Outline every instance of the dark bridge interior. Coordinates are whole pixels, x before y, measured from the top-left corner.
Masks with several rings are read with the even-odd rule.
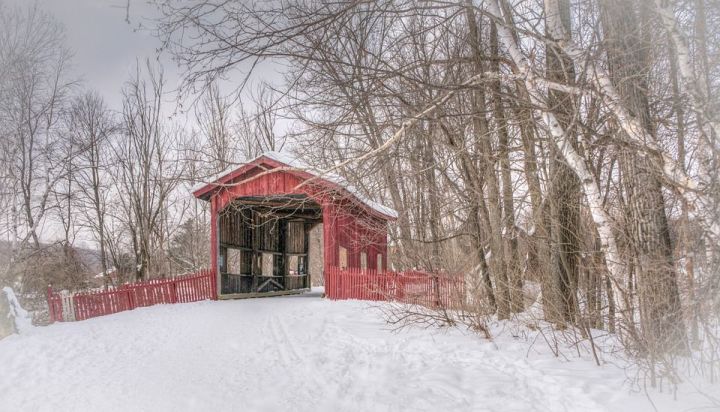
[[[303,195],[264,197],[241,197],[236,199],[219,213],[218,218],[220,286],[219,291],[220,296],[233,297],[246,297],[292,293],[310,288],[309,257],[309,232],[316,225],[322,222],[322,210],[319,205]]]

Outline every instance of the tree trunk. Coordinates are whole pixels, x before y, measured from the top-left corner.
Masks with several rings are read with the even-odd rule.
[[[523,148],[523,166],[529,194],[532,213],[531,243],[537,258],[537,268],[541,289],[543,312],[544,319],[551,322],[558,322],[560,317],[557,311],[557,307],[554,303],[556,299],[551,267],[550,238],[548,219],[542,193],[538,167],[539,156],[536,152],[536,140],[534,127],[535,121],[530,110],[519,105],[515,105],[513,112],[519,124]],[[522,90],[525,85],[517,84],[518,90]]]
[[[506,269],[510,283],[511,303],[511,311],[518,314],[524,310],[523,293],[523,281],[518,246],[517,233],[515,223],[515,210],[513,202],[513,188],[509,152],[509,133],[502,96],[502,82],[498,79],[492,82],[493,112],[498,134],[499,161],[502,181],[503,229],[504,233]],[[494,23],[491,27],[490,42],[490,51],[491,57],[490,61],[491,71],[500,75],[499,56],[500,58],[496,28]]]
[[[483,233],[479,215],[481,212],[479,207],[473,207],[471,211],[471,221],[472,221],[475,234],[473,237],[477,256],[482,278],[481,281],[490,306],[493,311],[497,311],[497,304],[493,288],[490,272],[485,254],[484,248]]]
[[[478,260],[482,274],[482,279],[483,287],[492,311],[497,311],[497,302],[491,278],[491,269],[488,264],[485,253],[485,246],[488,242],[489,236],[489,221],[487,209],[484,199],[482,190],[483,184],[482,174],[475,162],[474,163],[469,154],[462,146],[457,137],[446,129],[441,127],[447,139],[449,146],[458,153],[460,170],[469,193],[468,198],[469,208],[471,212],[469,217],[474,233],[472,237]]]
[[[601,240],[602,250],[606,258],[606,263],[614,294],[622,297],[616,302],[621,312],[625,301],[622,281],[625,277],[626,271],[620,256],[609,213],[605,209],[597,179],[589,169],[585,161],[574,148],[553,112],[548,109],[544,100],[539,97],[542,82],[532,70],[527,58],[522,53],[512,32],[507,26],[498,25],[498,36],[500,41],[507,49],[510,57],[515,65],[515,71],[522,79],[531,103],[540,108],[543,122],[548,130],[553,142],[582,183],[582,189]],[[487,11],[496,18],[506,20],[497,0],[487,2]]]
[[[557,321],[577,322],[577,288],[579,277],[580,203],[581,198],[580,183],[577,177],[559,152],[554,147],[551,151],[549,200],[550,204],[551,238],[551,263],[553,284],[555,292],[558,317]],[[573,125],[574,100],[570,94],[554,90],[548,90],[548,102],[550,107],[565,132],[570,143],[577,152],[579,148]],[[575,74],[572,60],[560,48],[549,43],[547,48],[546,59],[547,68],[546,73],[548,79],[562,84],[575,85]],[[569,0],[545,1],[546,15],[555,14],[555,21],[563,25],[562,30],[554,31],[550,25],[546,24],[547,36],[554,40],[567,40],[559,36],[569,36],[571,27]]]
[[[495,168],[495,161],[492,155],[491,135],[485,113],[487,104],[483,87],[479,87],[474,91],[472,100],[473,130],[475,137],[479,144],[483,161],[484,180],[488,195],[487,204],[490,237],[489,242],[491,252],[490,263],[491,273],[496,277],[495,282],[496,289],[497,315],[499,319],[507,319],[511,311],[511,300],[509,279],[506,270],[502,233],[502,218],[499,191],[499,185]],[[482,58],[480,47],[480,32],[477,25],[477,21],[471,7],[467,6],[466,10],[470,34],[470,41],[475,67],[475,73],[483,73]]]
[[[620,147],[620,163],[623,188],[629,209],[629,237],[636,254],[636,278],[640,307],[640,317],[644,343],[647,350],[656,353],[673,352],[686,348],[686,333],[683,321],[664,200],[662,189],[662,173],[657,166],[661,160],[651,155],[639,155],[635,149]],[[611,80],[622,99],[622,105],[637,117],[646,131],[646,135],[654,135],[647,99],[645,77],[640,75],[648,68],[648,60],[643,52],[645,43],[637,29],[642,26],[636,17],[636,11],[621,0],[602,0],[601,5],[601,18],[605,35]]]
[[[677,62],[675,57],[676,51],[672,41],[670,40],[669,49],[671,54],[670,59],[670,74],[673,96],[673,109],[676,120],[678,160],[678,164],[683,167],[686,165],[685,130],[685,113],[680,89],[678,79],[678,71]],[[692,247],[690,247],[689,218],[689,206],[685,200],[681,198],[680,246],[681,250],[681,255],[685,263],[684,268],[687,280],[688,296],[690,302],[696,302],[695,292],[694,269],[694,252]],[[696,344],[699,340],[698,322],[694,305],[689,305],[688,308],[692,342]]]

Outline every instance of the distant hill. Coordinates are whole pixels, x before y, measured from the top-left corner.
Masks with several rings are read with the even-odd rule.
[[[74,246],[72,247],[83,266],[87,268],[88,272],[92,274],[97,274],[101,272],[101,268],[99,250],[88,248],[82,248]],[[11,242],[5,241],[0,241],[0,260],[4,265],[10,259],[10,255],[12,248]],[[60,243],[42,243],[41,248],[48,251],[55,249],[59,252],[62,246]]]

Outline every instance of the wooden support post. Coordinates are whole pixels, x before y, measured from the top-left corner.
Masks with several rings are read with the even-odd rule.
[[[282,274],[282,281],[283,289],[287,290],[291,288],[288,287],[288,269],[287,248],[288,236],[287,238],[288,223],[288,219],[279,219],[277,229],[278,227],[278,249],[282,253],[280,261],[280,268],[274,269],[274,273],[278,272]]]
[[[251,273],[252,277],[251,286],[251,291],[256,293],[258,285],[258,277],[262,270],[261,264],[258,260],[259,252],[258,253],[259,246],[258,227],[259,221],[257,212],[251,211],[251,234],[252,262]],[[258,272],[258,268],[260,269]]]
[[[312,228],[312,223],[305,222],[304,226],[305,246],[304,251],[305,255],[304,268],[306,276],[305,275],[303,287],[309,289],[312,287],[311,278],[310,267],[310,232]]]
[[[218,231],[219,227],[218,216],[219,208],[217,198],[213,197],[211,200],[211,218],[210,222],[211,230],[211,237],[210,241],[211,245],[210,251],[211,265],[211,270],[215,277],[212,281],[212,292],[213,300],[217,300],[221,290],[221,277],[219,269],[219,240]]]

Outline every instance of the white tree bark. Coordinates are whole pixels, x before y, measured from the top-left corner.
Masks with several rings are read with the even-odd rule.
[[[671,6],[671,3],[667,1],[655,0],[655,11],[659,15],[662,25],[668,33],[675,49],[675,56],[679,74],[684,87],[689,97],[692,110],[697,114],[703,134],[708,140],[708,148],[711,153],[720,151],[720,143],[716,139],[720,134],[720,125],[708,108],[710,102],[706,93],[708,85],[704,85],[695,75],[692,67],[690,50],[686,39],[678,24]],[[688,211],[689,217],[696,220],[704,221],[712,240],[716,241],[720,240],[720,225],[714,221],[708,221],[697,214],[691,206]],[[685,196],[689,205],[701,205],[709,210],[706,202],[694,193]]]
[[[547,0],[546,4],[548,28],[555,39],[559,39],[558,44],[573,61],[577,67],[584,67],[588,69],[590,79],[595,85],[603,101],[616,117],[619,125],[626,133],[631,140],[630,142],[639,148],[643,148],[658,155],[662,162],[662,170],[666,178],[673,183],[675,187],[688,204],[701,206],[705,209],[710,207],[702,197],[698,195],[701,189],[701,185],[686,173],[684,167],[680,165],[665,151],[656,143],[655,139],[636,117],[632,116],[622,103],[620,95],[615,87],[607,70],[597,65],[596,61],[586,58],[586,53],[573,42],[565,33],[557,12],[557,5],[555,0]],[[703,223],[708,230],[713,239],[720,239],[720,225],[715,222],[709,222],[694,210],[690,210],[690,217]]]
[[[565,160],[579,178],[582,184],[582,188],[600,237],[602,250],[605,256],[614,294],[617,300],[618,312],[624,314],[626,292],[624,287],[626,276],[626,269],[620,256],[614,234],[612,230],[612,221],[610,216],[603,206],[603,201],[599,186],[594,176],[587,166],[584,160],[574,148],[569,138],[552,112],[548,110],[541,89],[543,83],[531,69],[527,59],[520,50],[510,30],[505,25],[497,24],[499,38],[523,77],[525,85],[531,98],[533,105],[540,107],[543,122],[547,128],[554,143],[559,149]],[[504,20],[497,0],[492,0],[486,3],[487,11],[500,21]]]
[[[655,0],[655,11],[659,16],[663,26],[668,33],[676,51],[675,56],[680,77],[689,96],[692,108],[702,120],[701,128],[705,129],[705,135],[710,139],[714,136],[718,136],[720,131],[720,126],[717,120],[707,111],[708,100],[705,90],[707,90],[707,85],[701,85],[694,73],[691,62],[691,55],[686,38],[678,26],[670,1]],[[710,144],[714,150],[719,150],[718,141],[711,141]]]

